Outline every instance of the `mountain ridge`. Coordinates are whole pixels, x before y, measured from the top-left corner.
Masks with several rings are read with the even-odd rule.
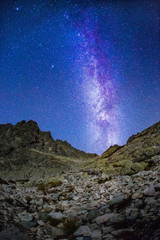
[[[151,167],[154,163],[155,162],[151,159],[155,156],[160,154],[160,121],[150,127],[137,134],[130,137],[125,145],[121,146],[116,145],[112,146],[108,149],[100,156],[98,157],[97,166],[97,167],[101,167],[109,174],[132,174],[146,169]]]
[[[10,124],[0,124],[0,171],[3,176],[7,176],[14,177],[18,176],[22,178],[27,177],[34,176],[35,166],[41,177],[44,177],[49,172],[54,175],[61,172],[66,171],[70,171],[74,167],[76,168],[80,160],[84,160],[89,158],[93,158],[97,156],[97,154],[89,154],[79,150],[73,147],[68,143],[66,141],[56,140],[53,139],[50,132],[45,132],[40,130],[37,123],[35,121],[31,120],[27,122],[24,120],[14,125]],[[77,164],[74,163],[77,161]],[[18,170],[19,174],[17,175]]]
[[[8,133],[7,130],[10,132],[10,136],[8,134],[8,141],[10,137],[10,144],[12,142],[13,144],[16,140],[16,145],[20,139],[19,143],[20,143],[25,140],[27,144],[28,143],[31,144],[35,143],[38,145],[39,143],[39,146],[36,146],[40,148],[40,144],[48,144],[51,146],[48,146],[53,148],[55,149],[48,149],[49,151],[55,153],[53,154],[68,156],[69,153],[66,153],[59,151],[63,149],[60,149],[56,148],[59,145],[68,146],[66,147],[74,149],[77,151],[85,154],[89,154],[89,156],[95,156],[98,154],[86,153],[83,151],[75,148],[71,146],[71,144],[66,141],[63,141],[59,139],[54,140],[52,136],[50,131],[42,131],[40,130],[38,125],[36,121],[31,120],[27,121],[23,120],[22,121],[17,123],[14,125],[13,125],[10,123],[4,124],[0,124],[0,127],[1,135],[3,134],[3,130],[5,135]],[[1,139],[5,137],[3,136],[2,136]],[[44,141],[42,142],[40,143],[40,141]],[[43,142],[46,141],[47,143]],[[72,156],[71,153],[70,156]],[[30,135],[32,134],[33,136]]]
[[[52,137],[50,132],[45,132],[40,130],[38,125],[35,121],[31,120],[27,122],[24,120],[14,125],[10,124],[0,124],[0,172],[3,177],[7,176],[11,178],[17,177],[22,178],[28,178],[32,177],[41,178],[47,177],[69,171],[77,171],[80,169],[84,171],[99,171],[107,173],[109,175],[114,175],[133,174],[150,168],[154,163],[153,157],[160,154],[160,121],[139,133],[130,137],[125,145],[121,146],[115,145],[110,147],[101,155],[86,153],[71,146],[68,142],[59,140],[60,139],[54,140]]]

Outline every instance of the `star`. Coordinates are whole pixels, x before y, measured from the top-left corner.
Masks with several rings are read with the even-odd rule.
[[[83,0],[79,1],[41,0],[28,1],[24,0],[14,0],[10,1],[4,0],[0,9],[0,14],[3,18],[0,37],[1,46],[0,50],[1,68],[1,79],[4,79],[3,84],[0,80],[0,99],[3,106],[0,110],[0,123],[12,122],[16,123],[22,119],[32,119],[38,121],[43,129],[50,130],[55,138],[66,140],[75,147],[88,152],[102,153],[112,144],[124,145],[128,137],[150,126],[155,122],[159,121],[160,115],[160,71],[159,67],[160,57],[159,35],[160,31],[159,0],[149,1],[139,0],[133,4],[129,1],[109,1]]]

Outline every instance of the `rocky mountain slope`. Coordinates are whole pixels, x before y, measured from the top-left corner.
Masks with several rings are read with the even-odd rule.
[[[152,157],[153,157],[160,154],[160,121],[152,126],[141,132],[136,135],[131,136],[128,140],[126,145],[122,146],[117,146],[119,145],[112,146],[101,155],[96,163],[97,168],[102,168],[108,174],[114,175],[123,174],[121,175],[128,174],[133,174],[146,169],[150,169],[154,163],[153,159],[152,161]]]
[[[94,154],[88,154],[73,147],[65,141],[58,140],[54,141],[52,137],[50,132],[46,132],[40,131],[37,123],[31,120],[27,122],[23,120],[15,125],[9,124],[0,124],[0,172],[1,176],[11,178],[24,178],[35,177],[35,178],[55,175],[64,171],[69,171],[74,168],[77,168],[79,161],[92,158],[98,155]]]
[[[22,122],[14,126],[10,125],[5,125],[1,126],[0,189],[0,240],[59,240],[159,240],[160,238],[160,122],[138,134],[130,138],[125,146],[112,146],[100,156],[91,155],[74,149],[71,147],[65,148],[68,144],[60,141],[65,150],[65,156],[58,156],[55,148],[55,141],[51,138],[50,134],[41,132],[35,122],[29,121],[28,123]],[[21,171],[28,174],[22,174],[27,178],[22,179]],[[59,174],[55,177],[54,169]],[[72,151],[78,155],[71,154]],[[15,173],[20,176],[15,177]],[[28,169],[31,169],[30,175]],[[8,168],[6,164],[10,164]]]

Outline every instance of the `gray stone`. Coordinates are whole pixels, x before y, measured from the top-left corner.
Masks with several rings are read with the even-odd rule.
[[[60,193],[55,193],[53,194],[52,194],[51,198],[53,201],[57,201],[60,195]]]
[[[36,205],[38,206],[42,206],[43,204],[43,199],[38,199],[40,200],[36,201]]]
[[[21,217],[21,221],[25,221],[28,222],[33,220],[33,216],[31,214],[27,213],[26,214],[21,216],[20,219]]]
[[[97,193],[96,192],[93,196],[94,200],[96,200],[100,199],[100,195]]]
[[[155,195],[155,191],[154,187],[150,187],[148,188],[144,191],[144,195],[147,196],[154,196]]]
[[[99,217],[95,218],[95,221],[97,224],[101,224],[107,222],[107,221],[115,216],[117,216],[117,214],[112,213],[108,213],[101,216],[97,216]]]
[[[94,209],[92,210],[90,210],[87,216],[87,218],[91,221],[97,217],[99,215],[98,210]]]
[[[111,233],[111,232],[115,230],[112,226],[104,227],[103,225],[102,230],[103,234]]]
[[[28,229],[32,228],[38,225],[37,224],[37,223],[33,221],[28,221],[30,222],[26,221],[21,221],[20,224],[21,225],[25,228]]]
[[[37,221],[37,223],[41,226],[45,226],[45,223],[41,220]]]
[[[156,202],[156,200],[152,197],[147,197],[144,202],[148,205],[152,205],[153,203],[153,206]]]
[[[124,216],[123,216],[119,214],[113,214],[115,215],[111,216],[110,221],[112,223],[119,223],[123,221],[124,221]]]
[[[38,218],[44,221],[45,223],[47,221],[48,217],[46,212],[38,212]]]
[[[125,198],[126,197],[122,194],[120,194],[116,196],[111,199],[110,204],[113,205],[121,203]]]
[[[91,230],[88,226],[84,225],[83,225],[78,228],[78,229],[73,235],[78,237],[79,236],[87,236],[85,237],[90,236],[91,236]]]
[[[52,212],[48,214],[49,219],[56,223],[59,223],[63,221],[66,217],[67,216],[63,214],[60,212]]]
[[[63,236],[64,235],[63,230],[56,227],[51,227],[52,237],[54,238],[59,236]]]
[[[101,239],[102,235],[101,230],[93,230],[91,233],[91,237],[93,240],[97,240]]]

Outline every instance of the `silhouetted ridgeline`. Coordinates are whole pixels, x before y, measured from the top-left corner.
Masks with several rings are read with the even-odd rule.
[[[8,124],[0,124],[0,171],[3,176],[24,178],[25,177],[30,177],[34,175],[39,175],[44,177],[46,173],[47,174],[57,174],[60,172],[68,170],[68,171],[74,167],[76,161],[89,159],[98,155],[94,154],[88,154],[73,147],[68,143],[66,141],[56,140],[53,139],[50,132],[44,132],[39,130],[38,124],[34,121],[31,120],[27,122],[25,121],[18,122],[16,125]]]

